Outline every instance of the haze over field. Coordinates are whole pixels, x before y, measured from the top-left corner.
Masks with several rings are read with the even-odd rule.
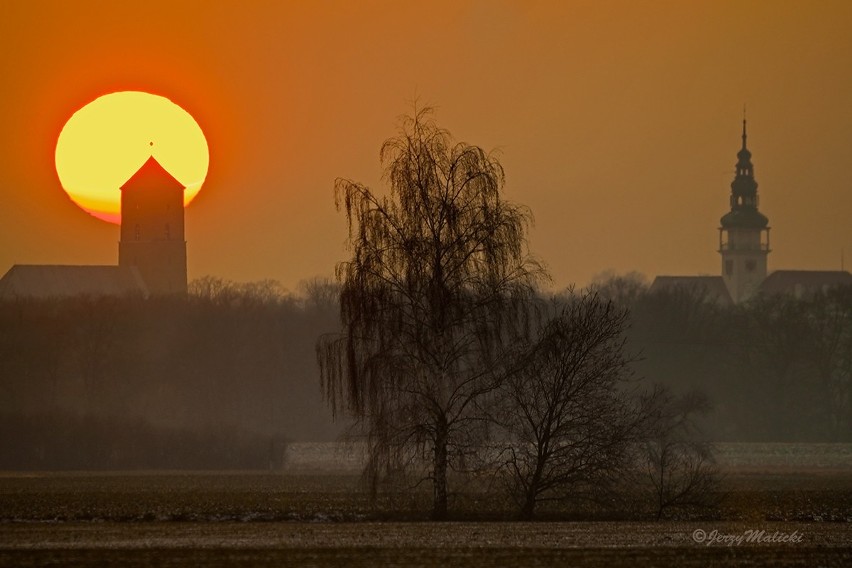
[[[4,1],[0,21],[0,526],[0,567],[71,565],[303,566],[373,565],[852,566],[852,273],[839,269],[852,253],[852,3],[847,0],[388,0],[112,1]]]
[[[501,151],[509,198],[530,207],[536,218],[530,248],[550,266],[554,288],[587,283],[602,270],[651,274],[719,274],[716,227],[726,209],[744,103],[748,104],[749,132],[763,210],[773,226],[770,268],[837,269],[842,248],[852,252],[850,148],[852,144],[852,35],[852,4],[841,1],[800,2],[722,1],[494,2],[431,2],[428,12],[415,2],[252,2],[247,8],[231,3],[153,1],[143,8],[102,3],[14,2],[7,6],[0,27],[0,70],[7,79],[0,97],[0,200],[0,272],[17,263],[112,264],[115,256],[118,228],[92,218],[74,206],[61,189],[53,165],[54,144],[62,125],[73,112],[103,93],[134,88],[170,97],[195,117],[210,140],[210,177],[187,215],[189,278],[211,274],[240,282],[274,277],[293,291],[302,279],[329,274],[344,257],[345,224],[332,202],[333,179],[341,175],[379,187],[378,149],[415,97],[438,108],[437,120],[460,140]]]

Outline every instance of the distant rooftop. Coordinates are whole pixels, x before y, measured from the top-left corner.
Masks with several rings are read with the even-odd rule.
[[[798,270],[776,270],[769,275],[760,286],[760,293],[772,295],[783,294],[792,294],[798,297],[825,291],[831,288],[839,286],[852,285],[852,275],[847,271],[820,271]]]
[[[720,276],[657,276],[649,289],[650,294],[663,291],[670,291],[681,289],[705,294],[707,299],[725,306],[732,305],[733,301],[722,277]]]
[[[136,267],[102,266],[51,265],[14,265],[0,280],[0,299],[10,299],[18,297],[39,298],[82,296],[118,296],[135,295],[148,296],[148,290]]]

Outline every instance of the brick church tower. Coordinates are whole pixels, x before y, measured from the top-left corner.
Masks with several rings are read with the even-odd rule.
[[[121,224],[119,248],[119,267],[135,267],[144,281],[150,294],[157,295],[187,293],[186,243],[184,229],[184,209],[183,204],[185,187],[164,169],[152,155],[130,179],[121,186]]]

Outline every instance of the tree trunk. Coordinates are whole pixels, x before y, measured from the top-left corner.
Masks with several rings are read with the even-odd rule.
[[[532,491],[528,491],[525,497],[525,501],[521,509],[520,514],[520,519],[524,521],[529,521],[533,520],[535,512],[536,500],[534,493]]]
[[[532,520],[534,517],[542,474],[545,462],[540,453],[536,463],[536,467],[525,494],[525,500],[520,513],[521,520]]]
[[[445,417],[441,416],[437,421],[434,451],[433,478],[433,503],[432,520],[440,521],[446,519],[447,515],[447,504],[448,500],[447,483],[447,467],[448,463],[447,444],[448,430]]]
[[[662,519],[663,513],[665,506],[666,478],[665,480],[666,470],[666,451],[665,446],[661,443],[659,470],[659,477],[657,511],[656,520],[658,521]]]

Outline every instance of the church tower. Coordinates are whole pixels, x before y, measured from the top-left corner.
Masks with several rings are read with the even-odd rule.
[[[145,283],[150,294],[155,295],[187,293],[186,245],[184,229],[184,186],[166,171],[152,155],[130,179],[121,186],[121,224],[119,248],[119,266],[136,268]]]
[[[722,276],[734,303],[745,301],[755,294],[758,288],[767,276],[767,256],[770,251],[768,218],[758,211],[759,202],[757,189],[758,185],[754,178],[754,169],[751,160],[751,153],[747,148],[746,122],[744,118],[743,123],[742,147],[737,156],[735,180],[731,183],[730,211],[721,218],[721,225],[719,229],[719,251],[722,257]]]

